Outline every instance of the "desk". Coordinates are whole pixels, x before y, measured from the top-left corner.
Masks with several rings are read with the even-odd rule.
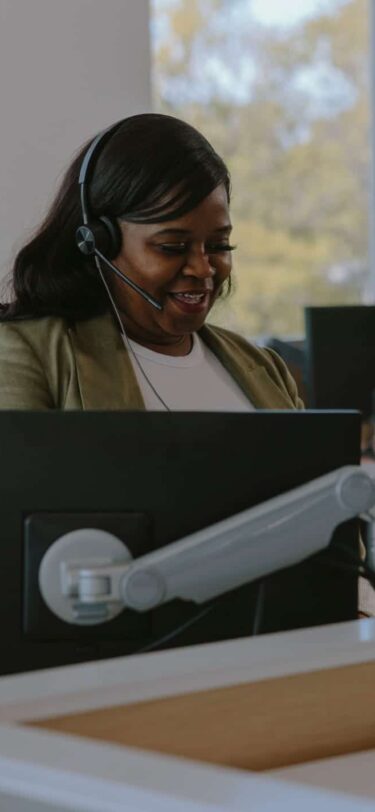
[[[374,808],[375,782],[370,780],[359,792],[358,770],[375,773],[375,713],[372,693],[375,679],[375,618],[315,628],[29,673],[0,678],[0,812],[45,812],[69,809],[120,812],[205,812],[209,810],[238,810],[242,812],[272,812],[276,810],[363,812]],[[296,735],[311,749],[314,759],[332,754],[337,768],[331,771],[326,757],[317,775],[317,763],[283,764],[283,760],[306,761],[300,748],[295,748]],[[322,686],[331,692],[329,724],[319,740],[319,726],[325,726],[324,713],[317,722],[311,711],[328,698],[319,690]],[[256,696],[270,700],[250,713],[248,703]],[[344,764],[351,766],[341,770],[346,786],[339,783],[337,763]],[[244,767],[258,757],[257,771]],[[315,726],[315,738],[305,735],[310,725]],[[296,701],[290,703],[290,685]]]

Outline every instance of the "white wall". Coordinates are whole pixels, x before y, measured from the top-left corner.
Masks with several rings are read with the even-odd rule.
[[[43,216],[63,171],[80,145],[101,129],[125,116],[151,109],[149,26],[148,0],[0,0],[0,277],[10,270],[11,258]]]

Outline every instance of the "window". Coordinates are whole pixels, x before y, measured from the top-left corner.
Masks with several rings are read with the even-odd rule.
[[[368,247],[370,181],[369,110],[369,0],[175,0],[152,0],[152,33],[154,68],[154,108],[187,120],[203,132],[226,161],[232,174],[234,241],[238,247],[234,257],[234,292],[228,301],[218,304],[211,320],[248,335],[297,335],[303,333],[303,309],[304,305],[359,303],[371,300]]]

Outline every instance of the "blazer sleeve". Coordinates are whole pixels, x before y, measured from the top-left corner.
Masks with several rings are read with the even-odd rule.
[[[287,366],[277,352],[269,348],[264,348],[267,353],[271,358],[279,381],[286,390],[292,401],[295,409],[304,409],[305,407],[303,401],[299,396],[296,382],[289,371]]]
[[[22,330],[18,330],[17,323],[0,323],[0,410],[41,410],[53,408],[53,400],[42,361]]]

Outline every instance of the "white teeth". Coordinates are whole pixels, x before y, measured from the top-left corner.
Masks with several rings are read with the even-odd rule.
[[[178,298],[196,303],[200,302],[205,296],[205,294],[195,294],[185,293],[182,293],[178,294],[174,294],[176,298]]]

